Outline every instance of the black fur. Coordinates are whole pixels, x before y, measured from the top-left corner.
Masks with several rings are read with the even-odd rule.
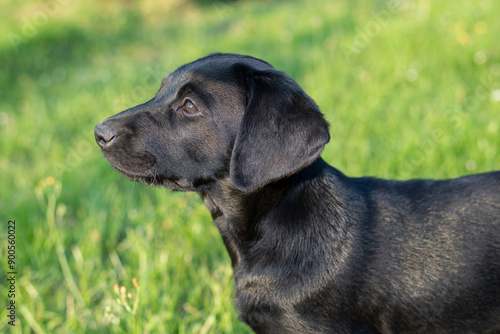
[[[183,66],[164,79],[160,90],[151,101],[113,116],[96,126],[95,135],[104,155],[115,169],[130,179],[181,191],[194,191],[200,194],[211,213],[231,257],[234,271],[237,307],[241,320],[260,333],[500,333],[500,171],[441,181],[426,180],[392,181],[369,178],[349,178],[323,161],[319,156],[329,139],[328,126],[317,106],[294,81],[265,62],[251,57],[227,54],[214,54]],[[185,99],[192,101],[199,111],[191,113],[184,109]]]

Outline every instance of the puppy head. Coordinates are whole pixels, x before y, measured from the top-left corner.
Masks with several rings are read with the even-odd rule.
[[[316,159],[329,139],[328,126],[315,104],[292,79],[263,61],[251,57],[228,54],[214,54],[181,67],[164,79],[159,91],[152,100],[111,117],[96,126],[95,138],[104,156],[114,168],[128,178],[154,185],[164,185],[173,190],[200,190],[211,183],[229,177],[237,189],[246,192],[252,192],[271,182],[292,174],[309,164]]]

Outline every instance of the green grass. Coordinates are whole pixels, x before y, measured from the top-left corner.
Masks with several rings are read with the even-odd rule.
[[[175,0],[160,5],[156,2],[66,2],[6,1],[0,19],[0,210],[2,223],[0,255],[1,300],[7,302],[7,221],[16,219],[16,327],[9,326],[6,307],[0,307],[0,332],[27,333],[250,333],[249,329],[238,321],[232,303],[234,296],[229,258],[205,208],[195,194],[174,193],[130,182],[113,171],[93,141],[93,127],[104,118],[153,97],[163,76],[185,63],[215,51],[243,53],[262,58],[291,75],[317,102],[331,124],[332,139],[322,156],[349,176],[369,175],[401,179],[418,177],[442,178],[500,169],[500,101],[500,27],[497,23],[500,3],[496,1],[403,1],[395,2],[375,1],[288,1],[190,2]],[[133,293],[127,300],[129,312],[114,289],[116,283]],[[140,284],[140,295],[131,282],[135,276]]]

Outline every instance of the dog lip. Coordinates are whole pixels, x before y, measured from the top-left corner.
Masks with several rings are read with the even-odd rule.
[[[173,181],[169,180],[167,180],[165,181],[172,182],[183,188],[187,186],[178,180]]]

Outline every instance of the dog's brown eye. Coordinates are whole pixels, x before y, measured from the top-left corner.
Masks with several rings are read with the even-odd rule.
[[[183,106],[183,110],[187,113],[194,113],[198,112],[198,109],[192,101],[188,99],[187,98],[184,102]]]

